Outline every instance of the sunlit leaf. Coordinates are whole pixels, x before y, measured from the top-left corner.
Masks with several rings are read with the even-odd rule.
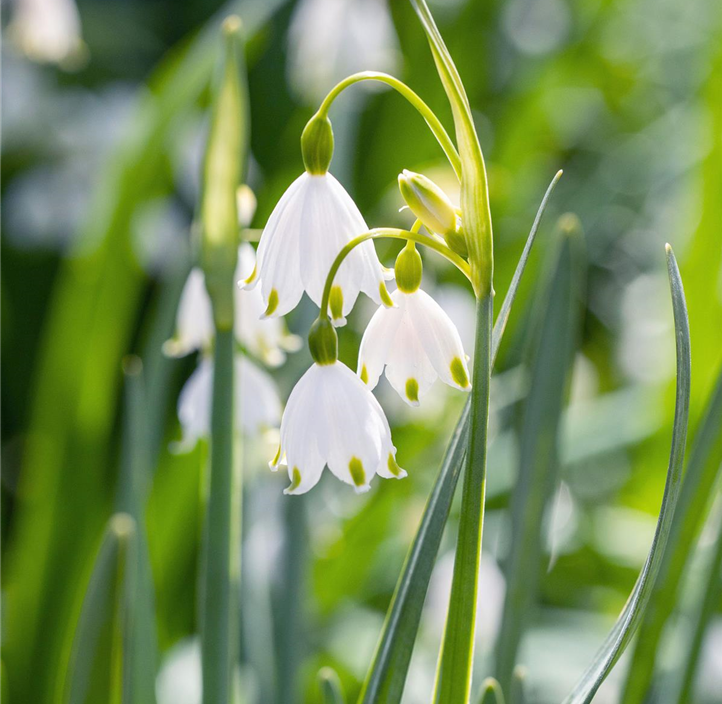
[[[668,271],[671,287],[677,349],[677,381],[675,415],[670,457],[664,494],[656,530],[648,556],[634,588],[621,614],[592,662],[568,697],[564,700],[564,704],[586,704],[592,700],[596,692],[625,650],[638,625],[648,601],[666,549],[679,493],[684,457],[688,423],[691,367],[689,326],[683,288],[677,263],[669,244],[667,250]]]

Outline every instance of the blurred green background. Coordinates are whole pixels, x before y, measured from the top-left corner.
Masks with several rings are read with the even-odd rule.
[[[78,0],[83,45],[58,64],[27,56],[13,18],[23,1],[3,4],[2,95],[2,451],[3,693],[11,703],[58,702],[78,612],[107,519],[113,510],[122,458],[122,359],[131,352],[144,359],[155,462],[146,515],[161,662],[157,693],[160,704],[200,702],[196,594],[205,445],[182,455],[168,449],[181,435],[176,413],[177,396],[196,359],[165,360],[160,346],[172,333],[175,306],[192,257],[190,226],[196,206],[210,76],[219,51],[218,22],[229,11],[239,11],[247,28],[252,152],[248,181],[259,199],[253,227],[261,228],[284,189],[301,171],[300,132],[327,90],[347,73],[364,69],[388,70],[409,83],[450,127],[450,113],[423,34],[408,3],[397,0],[244,0],[240,2]],[[624,603],[648,550],[663,489],[673,411],[674,337],[663,244],[670,241],[680,262],[690,314],[693,362],[691,421],[694,429],[722,364],[722,4],[714,0],[445,0],[430,3],[467,87],[489,169],[499,300],[505,293],[540,199],[557,168],[563,169],[501,350],[492,395],[492,437],[477,654],[479,675],[485,674],[499,627],[505,584],[502,568],[509,541],[508,503],[515,476],[534,300],[558,215],[576,212],[585,231],[588,266],[584,316],[560,440],[562,464],[548,515],[539,600],[521,651],[532,702],[558,702],[578,677]],[[400,464],[410,472],[404,482],[375,482],[371,493],[360,497],[329,477],[303,498],[281,496],[286,480],[264,469],[273,450],[264,438],[246,438],[243,575],[243,684],[248,702],[316,701],[315,672],[325,663],[337,668],[349,693],[358,692],[407,549],[464,398],[438,384],[420,410],[406,407],[383,380],[376,391],[390,419]],[[337,144],[332,170],[352,194],[371,226],[409,224],[395,182],[402,168],[422,171],[453,191],[453,177],[423,122],[397,94],[358,87],[339,98],[331,112]],[[431,583],[405,696],[408,703],[428,701],[453,565],[455,508]],[[473,299],[453,270],[427,257],[424,284],[455,319],[470,353],[473,339]],[[708,630],[695,702],[722,702],[722,616],[719,605]],[[342,360],[354,368],[359,341],[374,307],[360,300],[340,338]],[[284,400],[311,360],[305,347],[273,374]],[[287,321],[291,330],[304,336],[316,310],[306,299]],[[595,701],[617,702],[623,664],[603,687]],[[673,671],[683,644],[669,638],[661,666]],[[378,253],[389,266],[397,247],[383,244]],[[695,587],[695,561],[685,579]],[[708,530],[700,539],[702,563]]]

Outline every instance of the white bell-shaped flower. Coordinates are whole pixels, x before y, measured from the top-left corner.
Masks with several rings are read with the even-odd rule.
[[[289,334],[282,319],[261,319],[265,308],[259,291],[244,291],[236,288],[234,331],[236,338],[249,352],[269,366],[278,366],[285,361],[286,353],[298,350],[301,344],[299,337]],[[165,344],[164,351],[171,356],[183,356],[200,349],[209,349],[214,335],[214,329],[210,299],[206,290],[204,274],[198,266],[191,270],[182,293],[176,318],[176,330],[174,338]],[[239,278],[250,273],[255,268],[255,253],[250,243],[242,243],[239,248],[239,255],[235,278]]]
[[[249,290],[259,283],[266,308],[265,317],[281,316],[295,308],[304,292],[320,307],[325,282],[331,266],[341,249],[352,239],[369,229],[356,205],[340,183],[329,172],[313,174],[306,171],[293,182],[274,209],[261,236],[256,270],[239,285]],[[341,325],[362,290],[378,304],[391,304],[384,280],[392,275],[380,265],[372,241],[367,241],[353,249],[340,266],[329,298],[332,319],[335,325]]]
[[[449,317],[433,298],[420,289],[407,293],[399,289],[390,294],[397,307],[391,308],[379,308],[372,318],[364,334],[359,353],[358,374],[371,390],[377,385],[380,376],[384,369],[388,380],[400,396],[412,406],[416,406],[438,377],[447,384],[464,391],[471,390],[467,360],[458,331]]]
[[[234,417],[236,430],[250,436],[279,426],[281,417],[281,404],[276,387],[270,375],[258,367],[242,355],[237,354],[234,361]],[[204,357],[184,386],[178,399],[178,415],[183,435],[178,447],[181,451],[193,449],[199,439],[210,436],[213,375],[214,365],[211,357]]]
[[[326,364],[314,364],[299,381],[291,393],[282,419],[279,450],[270,465],[274,470],[281,466],[287,467],[291,484],[285,491],[288,495],[305,493],[317,484],[326,465],[342,481],[353,486],[357,492],[367,492],[374,474],[387,478],[402,478],[407,474],[396,462],[389,425],[381,406],[370,391],[347,366],[337,361]]]
[[[17,0],[14,14],[8,28],[8,33],[11,39],[31,60],[72,66],[79,63],[83,55],[84,47],[81,37],[81,24],[77,6],[74,0]]]

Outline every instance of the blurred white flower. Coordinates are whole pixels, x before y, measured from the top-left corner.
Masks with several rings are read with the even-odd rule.
[[[235,392],[234,408],[236,429],[250,436],[278,426],[281,416],[281,402],[273,380],[269,374],[252,363],[244,356],[239,354],[235,356],[234,380]],[[210,436],[213,375],[214,364],[211,358],[205,356],[184,386],[178,399],[178,416],[181,424],[183,435],[177,450],[184,451],[192,449],[199,439]]]
[[[81,25],[77,6],[73,0],[16,0],[16,8],[8,28],[9,39],[25,54],[32,60],[45,63],[53,63],[70,66],[82,59],[84,51],[84,47],[81,36]]]
[[[236,289],[236,299],[234,327],[236,338],[249,352],[269,366],[277,366],[285,362],[286,352],[299,350],[301,342],[297,336],[289,334],[282,319],[261,319],[265,308],[259,292]],[[164,353],[173,356],[183,356],[199,349],[209,349],[214,335],[211,304],[205,285],[204,273],[196,266],[190,273],[182,292],[176,318],[176,331],[174,337],[164,345]],[[235,276],[238,280],[254,269],[255,255],[252,245],[243,242],[239,248],[239,258]]]
[[[313,103],[319,102],[333,85],[349,74],[364,70],[395,72],[399,62],[398,42],[393,23],[386,0],[300,0],[296,6],[289,29],[289,81],[299,95]]]
[[[200,644],[197,638],[182,641],[171,648],[164,659],[156,680],[156,695],[158,704],[202,704],[202,673]]]
[[[369,390],[348,367],[337,361],[330,364],[313,364],[295,386],[288,401],[281,425],[281,442],[276,456],[270,465],[275,471],[280,466],[287,467],[291,484],[285,491],[288,495],[305,493],[317,484],[326,465],[337,478],[353,486],[358,493],[368,491],[374,474],[387,478],[403,478],[407,473],[396,463],[389,425],[381,406]]]
[[[410,405],[417,405],[439,376],[447,385],[466,391],[471,389],[467,362],[458,331],[449,317],[433,298],[419,288],[414,293],[405,293],[398,289],[391,296],[397,307],[391,308],[380,307],[371,319],[362,340],[359,354],[358,373],[361,378],[371,389],[375,387],[384,368],[389,381],[398,394]]]
[[[262,234],[258,251],[257,268],[239,284],[245,290],[253,289],[260,281],[266,317],[283,316],[297,306],[304,291],[320,307],[325,281],[332,264],[341,249],[351,240],[369,229],[357,207],[343,187],[329,172],[317,176],[305,172],[291,184],[274,209]],[[344,324],[346,315],[352,308],[361,290],[378,304],[389,299],[383,279],[389,276],[380,264],[372,242],[367,241],[353,249],[343,262],[335,278],[330,297],[331,316],[335,325]]]

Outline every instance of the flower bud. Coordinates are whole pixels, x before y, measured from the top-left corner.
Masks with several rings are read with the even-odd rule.
[[[418,290],[421,283],[422,273],[422,262],[421,257],[417,251],[413,242],[409,241],[399,254],[396,260],[394,269],[396,282],[398,289],[404,293],[413,293]]]
[[[233,282],[238,253],[238,237],[239,231],[236,193],[241,181],[247,150],[247,105],[245,79],[241,71],[242,62],[241,25],[239,17],[231,16],[223,24],[224,48],[213,93],[210,124],[203,169],[203,183],[200,207],[201,233],[201,261],[207,289],[211,299],[215,324],[219,329],[230,330],[234,321]]]
[[[303,131],[301,138],[301,147],[304,164],[307,172],[312,175],[322,175],[327,172],[333,155],[334,147],[334,140],[331,122],[328,118],[317,113],[309,121]]]
[[[338,339],[337,334],[329,318],[327,317],[318,317],[311,327],[308,338],[310,353],[315,362],[320,365],[326,365],[335,363],[338,358]]]
[[[443,236],[450,248],[465,258],[468,254],[463,233],[457,211],[444,192],[432,181],[423,175],[405,170],[398,177],[399,187],[404,200],[414,214],[428,230]]]

